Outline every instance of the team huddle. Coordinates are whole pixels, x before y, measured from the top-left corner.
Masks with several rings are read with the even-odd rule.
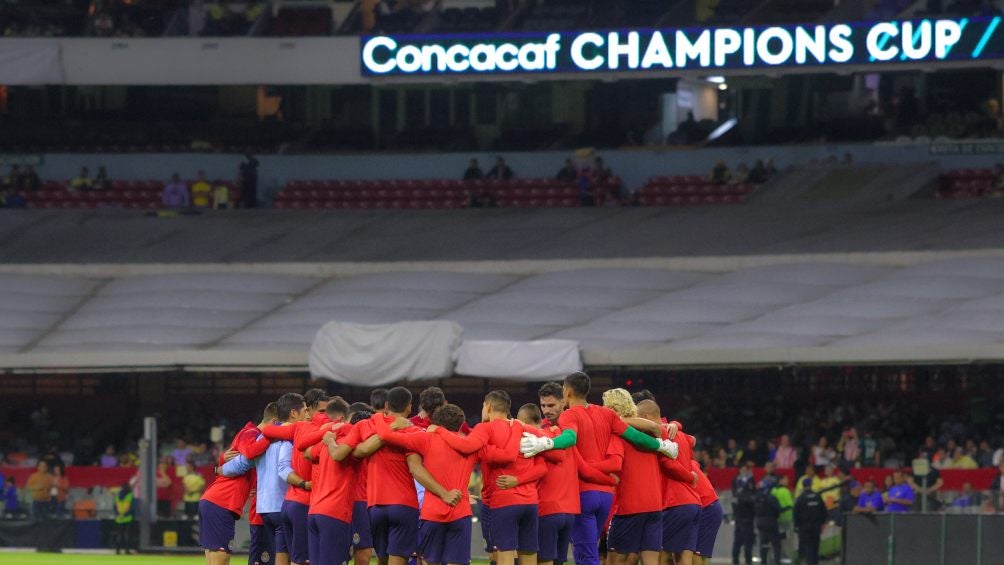
[[[228,564],[236,523],[250,498],[250,534],[249,565],[343,565],[351,559],[358,565],[376,555],[381,565],[404,565],[413,558],[430,565],[462,565],[470,563],[474,496],[467,494],[473,471],[481,466],[480,522],[487,552],[497,565],[549,565],[566,562],[570,544],[578,565],[653,565],[707,563],[724,513],[712,486],[693,458],[694,437],[684,433],[680,422],[667,422],[653,398],[635,397],[622,388],[605,391],[602,406],[587,403],[591,379],[581,371],[539,389],[540,406],[526,403],[511,419],[511,398],[503,391],[491,391],[484,399],[480,423],[469,429],[463,409],[446,402],[442,390],[432,386],[421,393],[419,415],[411,418],[412,396],[408,388],[377,389],[368,404],[350,404],[315,388],[304,395],[288,393],[266,407],[260,424],[247,423],[236,435],[217,468],[217,477],[199,502],[200,543],[208,565]]]

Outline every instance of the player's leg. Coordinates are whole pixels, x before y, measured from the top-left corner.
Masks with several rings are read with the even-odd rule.
[[[353,558],[354,565],[367,565],[373,554],[373,538],[368,509],[365,501],[356,501],[353,506],[352,523],[352,530]]]
[[[418,548],[418,537],[419,515],[418,509],[400,505],[391,505],[386,507],[388,512],[388,532],[387,543],[388,565],[405,565]]]
[[[468,565],[471,560],[471,520],[469,517],[457,520],[448,524],[445,537],[442,556],[443,563],[450,565]]]
[[[388,515],[386,506],[377,505],[369,508],[369,512],[374,549],[379,565],[387,565],[389,561],[389,556],[387,552],[389,529]]]
[[[529,505],[523,505],[517,524],[518,530],[518,556],[520,565],[537,565],[537,555],[539,548],[539,540],[538,536],[539,522],[539,512],[538,505],[533,504]]]

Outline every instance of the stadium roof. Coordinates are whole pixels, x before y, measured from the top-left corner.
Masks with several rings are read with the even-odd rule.
[[[113,276],[0,274],[0,367],[30,370],[156,368],[305,368],[309,346],[317,330],[328,321],[376,324],[420,320],[453,320],[463,327],[464,339],[531,340],[555,338],[578,340],[588,366],[695,366],[899,362],[962,362],[1004,359],[1004,256],[999,254],[932,260],[899,267],[875,257],[863,256],[839,262],[778,257],[757,266],[747,262],[718,260],[716,272],[689,268],[623,267],[587,268],[495,264],[475,273],[472,265],[437,270],[385,271],[339,277],[318,267],[264,269],[253,266],[217,267],[221,272],[199,272],[193,267],[175,266],[158,275],[129,275],[130,268],[118,268]]]

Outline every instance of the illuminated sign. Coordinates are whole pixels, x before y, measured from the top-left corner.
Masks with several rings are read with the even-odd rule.
[[[375,36],[361,37],[362,73],[368,76],[609,72],[624,71],[708,70],[746,68],[795,67],[987,60],[1004,57],[1004,33],[1000,17],[985,18],[933,19],[842,24],[783,25],[764,27],[735,27],[503,34]]]

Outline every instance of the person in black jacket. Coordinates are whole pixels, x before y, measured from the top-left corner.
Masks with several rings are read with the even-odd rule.
[[[991,500],[996,504],[996,508],[1000,509],[1004,509],[1004,460],[1002,460],[998,466],[1000,472],[993,480],[990,489]]]
[[[754,501],[755,523],[760,543],[760,553],[761,563],[768,564],[768,550],[773,549],[774,561],[775,565],[780,565],[781,559],[781,540],[778,522],[781,512],[780,503],[771,491],[775,485],[773,479],[765,479],[756,493]]]
[[[818,565],[821,530],[826,521],[827,511],[821,496],[812,490],[812,479],[808,478],[803,481],[804,490],[795,502],[793,514],[793,521],[798,534],[799,545],[798,549],[800,558],[804,558],[807,565]]]
[[[752,553],[755,537],[755,532],[754,528],[755,514],[754,500],[755,496],[755,483],[752,473],[752,465],[743,467],[740,473],[733,482],[733,515],[735,523],[735,531],[732,552],[733,565],[739,565],[739,558],[742,551],[745,556],[745,563],[749,565],[753,564]]]

